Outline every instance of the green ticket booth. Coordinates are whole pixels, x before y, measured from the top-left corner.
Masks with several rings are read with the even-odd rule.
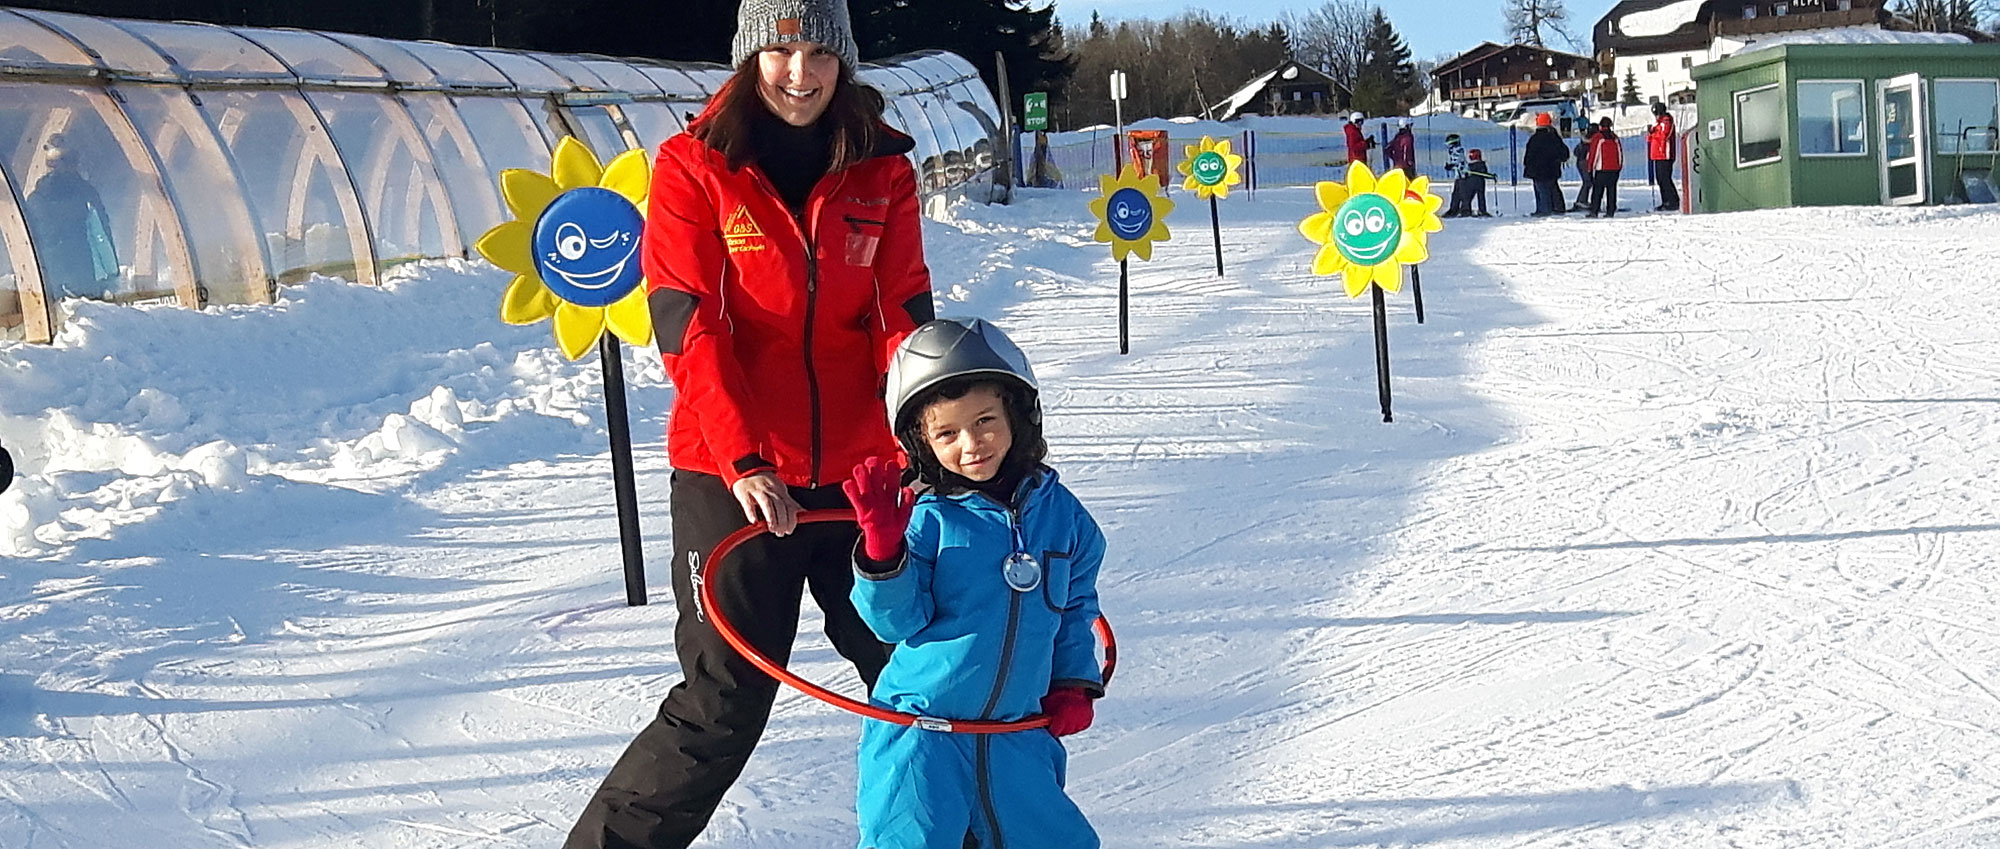
[[[1795,43],[1750,50],[1692,69],[1697,85],[1698,121],[1686,131],[1694,209],[1708,212],[1823,205],[1901,205],[1991,200],[2000,158],[2000,44],[1955,43]]]

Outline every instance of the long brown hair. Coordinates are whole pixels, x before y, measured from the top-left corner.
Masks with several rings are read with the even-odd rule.
[[[695,137],[725,156],[731,169],[741,168],[755,157],[751,137],[758,121],[772,114],[757,92],[760,74],[756,53],[740,64],[734,74],[715,95],[718,103],[689,130]],[[827,108],[817,121],[829,129],[830,144],[829,173],[842,170],[872,156],[883,135],[882,118],[887,104],[879,91],[855,79],[853,71],[843,63]]]

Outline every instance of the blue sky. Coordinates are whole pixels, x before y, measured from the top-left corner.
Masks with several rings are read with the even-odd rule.
[[[1485,40],[1502,41],[1503,21],[1501,0],[1378,0],[1380,4],[1419,60],[1456,54]],[[1056,12],[1066,26],[1086,24],[1094,9],[1107,19],[1167,18],[1192,8],[1207,9],[1241,23],[1264,24],[1289,11],[1302,14],[1320,4],[1314,0],[1229,0],[1220,3],[1183,0],[1055,0]],[[1615,4],[1617,0],[1566,0],[1573,33],[1587,42],[1591,26]]]

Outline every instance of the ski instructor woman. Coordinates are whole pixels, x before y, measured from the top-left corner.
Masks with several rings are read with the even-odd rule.
[[[858,617],[849,599],[856,526],[842,523],[797,524],[801,510],[849,507],[840,483],[867,457],[893,458],[896,450],[881,397],[888,359],[903,336],[934,315],[929,276],[921,248],[916,177],[905,154],[915,145],[883,123],[883,96],[855,79],[858,57],[845,0],[743,0],[731,53],[737,70],[686,132],[663,143],[656,159],[643,250],[650,310],[668,376],[676,390],[668,428],[677,652],[683,677],[613,767],[569,834],[566,849],[677,849],[694,842],[745,765],[764,730],[778,685],[726,645],[698,602],[706,555],[724,536],[752,522],[768,522],[772,532],[739,548],[713,590],[731,622],[765,654],[784,663],[795,638],[803,592],[811,591],[833,645],[871,687],[889,652]]]

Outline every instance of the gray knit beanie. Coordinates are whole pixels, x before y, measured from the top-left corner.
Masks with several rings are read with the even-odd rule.
[[[820,43],[835,51],[849,70],[858,69],[858,47],[854,38],[846,0],[742,0],[739,10],[739,23],[731,48],[732,63],[737,66],[767,46],[786,42],[801,41]]]

